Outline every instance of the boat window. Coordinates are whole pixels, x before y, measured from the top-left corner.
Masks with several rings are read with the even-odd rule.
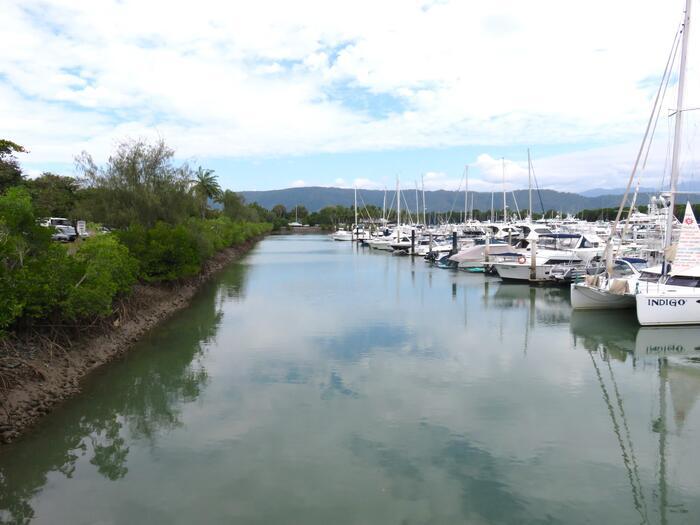
[[[658,281],[660,276],[657,274],[650,272],[642,272],[639,278],[640,281],[647,282],[656,282]]]
[[[627,276],[634,275],[634,272],[631,267],[626,264],[617,264],[613,269],[613,277],[623,277]]]
[[[678,276],[672,276],[667,280],[666,284],[677,286],[689,287],[700,288],[700,278],[696,277]]]
[[[555,249],[572,249],[576,248],[579,241],[579,237],[561,237],[556,239],[555,240]]]
[[[550,249],[555,249],[556,247],[556,239],[552,238],[540,238],[538,241],[538,247],[540,247]]]

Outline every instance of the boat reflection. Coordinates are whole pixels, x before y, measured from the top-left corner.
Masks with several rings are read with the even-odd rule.
[[[621,460],[626,470],[633,504],[639,515],[640,523],[668,523],[670,513],[682,514],[686,512],[683,506],[671,503],[668,492],[669,431],[680,436],[687,418],[700,397],[700,327],[640,327],[632,312],[594,311],[576,311],[572,313],[570,329],[576,345],[581,345],[588,352],[610,420],[614,437],[618,444]],[[655,477],[656,487],[645,487],[641,480],[629,418],[625,410],[623,391],[618,386],[615,369],[611,364],[611,360],[626,361],[631,356],[635,364],[641,362],[658,367],[658,392],[654,397],[658,406],[658,417],[654,417],[651,422],[652,431],[658,434],[658,470]],[[667,415],[669,408],[673,411],[673,422],[669,423]]]
[[[570,317],[569,298],[569,291],[563,288],[528,286],[501,282],[497,284],[495,292],[489,296],[487,287],[485,290],[484,299],[486,307],[493,307],[500,310],[507,309],[529,309],[530,319],[535,320],[539,323],[549,325],[563,324],[569,322]]]

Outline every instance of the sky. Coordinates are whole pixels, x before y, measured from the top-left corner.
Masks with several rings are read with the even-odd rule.
[[[73,158],[85,150],[102,164],[121,140],[162,138],[176,150],[177,160],[214,169],[224,189],[259,190],[308,185],[372,188],[394,187],[397,175],[409,188],[422,178],[427,189],[458,188],[468,165],[470,190],[500,189],[504,178],[509,189],[526,187],[528,147],[540,186],[567,191],[625,187],[684,8],[684,0],[548,0],[483,2],[475,0],[231,1],[174,2],[142,0],[0,0],[0,134],[31,150],[19,159],[30,176],[47,170],[73,176]],[[642,186],[658,187],[668,179],[670,134],[677,79],[675,74],[663,104],[652,148],[642,176]],[[700,163],[695,160],[700,114],[687,110],[681,152],[681,180],[694,182]],[[700,108],[700,54],[691,31],[686,109]]]

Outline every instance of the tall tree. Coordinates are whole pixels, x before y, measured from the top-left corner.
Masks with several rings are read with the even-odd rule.
[[[25,182],[32,198],[36,214],[40,217],[59,216],[71,216],[76,203],[76,193],[78,190],[78,182],[72,177],[60,176],[49,172],[45,172],[35,179],[30,179]]]
[[[209,200],[217,201],[221,198],[222,192],[220,185],[218,183],[218,177],[214,174],[214,170],[208,169],[204,169],[200,166],[195,174],[195,178],[191,181],[192,185],[191,190],[199,202],[201,217],[205,219],[208,206]]]
[[[15,156],[16,153],[26,153],[27,151],[24,147],[11,141],[4,139],[0,139],[0,194],[10,187],[20,185],[23,181],[23,174],[18,161]]]
[[[173,164],[174,151],[161,140],[154,143],[139,140],[122,142],[109,158],[105,166],[97,166],[90,155],[85,152],[76,159],[76,166],[83,176],[81,183],[86,191],[82,191],[76,210],[76,216],[115,227],[126,227],[132,224],[139,224],[150,227],[159,221],[174,224],[195,213],[196,203],[188,189],[193,174],[187,165],[177,166]]]
[[[286,207],[282,204],[278,204],[273,207],[271,211],[274,213],[277,218],[282,218],[286,217],[287,213]]]

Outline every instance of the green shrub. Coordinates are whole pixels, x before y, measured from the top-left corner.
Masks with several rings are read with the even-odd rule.
[[[99,316],[105,316],[111,314],[113,301],[118,294],[127,292],[136,281],[137,269],[138,265],[125,246],[119,243],[117,239],[110,235],[100,235],[88,239],[83,242],[73,258],[75,263],[72,269],[72,279],[73,285],[69,287],[67,296],[62,305],[64,315],[71,319],[84,319]]]
[[[136,226],[129,228],[126,232],[120,233],[120,238],[128,248],[132,256],[139,261],[139,277],[147,282],[157,282],[174,280],[194,275],[200,270],[197,242],[193,234],[185,225],[173,226],[161,222],[149,230]]]
[[[47,255],[50,244],[50,231],[36,224],[31,199],[27,191],[20,187],[11,187],[0,198],[0,331],[8,327],[23,315],[27,301],[25,284],[35,277],[34,272],[40,272],[37,267],[37,259]],[[41,301],[41,292],[35,297]]]
[[[28,261],[16,277],[18,288],[22,298],[23,318],[40,319],[49,317],[60,305],[67,295],[71,285],[70,276],[74,273],[75,261],[73,257],[69,257],[64,246],[59,244],[50,244],[46,251]]]
[[[150,229],[135,225],[118,233],[120,241],[128,248],[131,255],[139,261],[139,277],[146,282],[163,282],[189,277],[198,273],[203,262],[222,249],[242,243],[250,238],[270,231],[272,226],[267,223],[245,223],[235,222],[224,216],[213,219],[205,219],[191,218],[179,226],[173,226],[161,223]]]

